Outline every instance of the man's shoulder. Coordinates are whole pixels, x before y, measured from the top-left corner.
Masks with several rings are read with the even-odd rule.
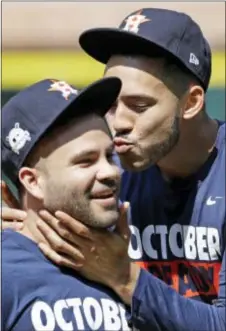
[[[225,125],[226,123],[224,122],[219,122],[219,126],[216,142],[216,147],[219,149],[225,150],[226,133],[225,129]]]
[[[44,257],[42,258],[37,245],[32,241],[24,236],[11,230],[7,230],[2,232],[2,279],[3,291],[4,297],[8,298],[12,296],[21,296],[28,292],[34,291],[36,285],[41,284],[44,280],[46,273],[49,268],[51,271],[51,265]],[[10,289],[10,292],[7,290]]]
[[[12,230],[8,229],[9,230],[4,230],[2,233],[2,263],[10,263],[10,262],[14,263],[16,262],[24,264],[24,261],[27,261],[28,257],[33,260],[35,255],[38,255],[39,250],[37,244],[28,238],[23,235]]]
[[[19,258],[21,252],[26,251],[19,243],[19,239],[18,241],[19,236],[16,232],[10,229],[9,229],[2,231],[2,247],[1,245],[2,251],[2,263],[4,264],[6,263],[7,264],[12,260],[10,259],[14,260],[18,257]]]
[[[44,284],[46,281],[45,276],[49,275],[53,277],[59,273],[59,268],[49,261],[42,253],[39,249],[36,243],[31,240],[23,235],[11,230],[7,230],[2,232],[2,281],[3,285],[9,283],[15,284],[11,287],[11,291],[16,290],[14,291],[20,293],[24,293],[27,291],[34,290],[34,286],[40,284]]]
[[[212,163],[211,160],[211,156],[207,162],[207,165],[209,160],[210,168],[208,172],[208,177],[207,175],[206,180],[207,184],[210,181],[215,184],[218,183],[216,186],[220,185],[221,186],[225,186],[225,179],[224,181],[225,175],[225,165],[226,161],[225,156],[225,144],[226,140],[225,129],[225,123],[221,122],[219,126],[217,137],[216,139],[214,152],[212,153],[214,157]]]
[[[10,251],[11,256],[5,256],[4,274],[2,276],[2,285],[3,289],[2,302],[4,307],[3,312],[3,320],[4,330],[14,329],[27,331],[33,329],[46,329],[47,325],[54,325],[54,330],[65,330],[70,322],[74,330],[80,329],[91,330],[93,324],[91,316],[95,316],[100,318],[99,325],[96,329],[101,330],[105,329],[110,330],[114,328],[114,321],[108,318],[112,313],[119,324],[119,331],[125,323],[125,310],[116,297],[113,292],[97,283],[93,283],[80,277],[72,270],[59,268],[53,264],[42,259],[32,251],[32,243],[30,243],[28,238],[23,238],[27,245],[20,241],[19,235],[4,233],[4,256]],[[12,255],[13,250],[16,255],[16,263]],[[57,316],[63,316],[61,320]]]
[[[36,243],[24,236],[11,230],[3,232],[2,237],[2,283],[11,283],[15,286],[13,288],[21,294],[34,292],[35,293],[39,292],[39,295],[49,295],[46,290],[47,288],[51,289],[50,297],[52,298],[65,292],[82,297],[86,295],[88,290],[90,295],[107,297],[112,296],[112,292],[107,290],[97,283],[93,283],[80,276],[74,270],[66,268],[60,268],[45,257],[39,249]]]

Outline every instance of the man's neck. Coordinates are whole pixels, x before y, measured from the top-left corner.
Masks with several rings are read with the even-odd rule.
[[[192,175],[196,173],[208,159],[215,145],[218,129],[218,123],[210,119],[201,124],[203,125],[194,126],[191,130],[186,132],[180,139],[179,143],[175,147],[172,152],[159,162],[158,165],[164,177],[170,179],[170,178],[179,177],[184,178]]]
[[[37,243],[44,242],[45,242],[45,239],[40,231],[37,227],[37,222],[39,218],[38,213],[33,210],[29,209],[28,211],[27,209],[27,217],[24,222],[24,226],[22,230],[18,232],[25,236]]]

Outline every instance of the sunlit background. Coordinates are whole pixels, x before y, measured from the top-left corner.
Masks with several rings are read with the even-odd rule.
[[[88,28],[106,26],[117,26],[129,12],[144,7],[159,7],[183,11],[191,15],[200,25],[213,50],[213,72],[211,82],[211,87],[207,96],[207,104],[209,113],[214,117],[223,119],[225,115],[225,3],[203,2],[122,2],[73,2],[31,2],[13,2],[2,2],[2,89],[2,104],[18,90],[43,78],[57,78],[66,80],[80,88],[92,81],[101,77],[103,72],[103,65],[85,55],[79,48],[78,37],[82,31]]]
[[[225,119],[225,3],[213,2],[136,2],[53,2],[2,2],[2,105],[18,91],[28,85],[45,78],[52,78],[63,79],[80,88],[103,75],[103,65],[86,55],[79,49],[78,40],[80,33],[86,29],[94,27],[110,26],[115,27],[131,12],[142,7],[159,7],[186,12],[199,23],[212,48],[213,54],[213,63],[211,84],[207,96],[207,110],[213,118]]]

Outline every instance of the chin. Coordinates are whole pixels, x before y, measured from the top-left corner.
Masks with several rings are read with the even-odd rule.
[[[90,225],[97,228],[106,228],[110,227],[116,223],[119,217],[118,198],[117,199],[95,200],[91,200],[90,211],[90,215],[89,219],[90,221]]]
[[[100,216],[95,223],[95,227],[104,229],[109,228],[115,225],[119,217],[119,212],[117,211],[105,211],[107,212],[102,212],[101,218],[100,220]]]
[[[143,171],[147,169],[151,166],[153,165],[153,163],[150,159],[134,158],[133,159],[124,157],[120,159],[122,167],[126,170],[129,171],[134,172],[138,172]]]
[[[140,148],[135,150],[134,148],[133,153],[127,153],[123,155],[119,155],[120,159],[121,166],[126,170],[128,171],[135,172],[145,171],[146,170],[152,166],[158,164],[159,161],[168,154],[172,147],[167,145],[159,144],[158,145],[147,148]]]

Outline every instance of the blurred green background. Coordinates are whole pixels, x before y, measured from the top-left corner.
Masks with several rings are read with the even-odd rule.
[[[17,51],[7,50],[2,52],[2,105],[11,97],[21,89],[28,85],[45,78],[55,78],[65,80],[70,83],[75,85],[77,88],[81,88],[90,83],[94,80],[100,78],[103,74],[104,66],[91,58],[79,50],[37,50]],[[213,65],[211,82],[207,95],[207,108],[208,112],[211,116],[222,120],[225,119],[225,52],[221,51],[213,51]]]

